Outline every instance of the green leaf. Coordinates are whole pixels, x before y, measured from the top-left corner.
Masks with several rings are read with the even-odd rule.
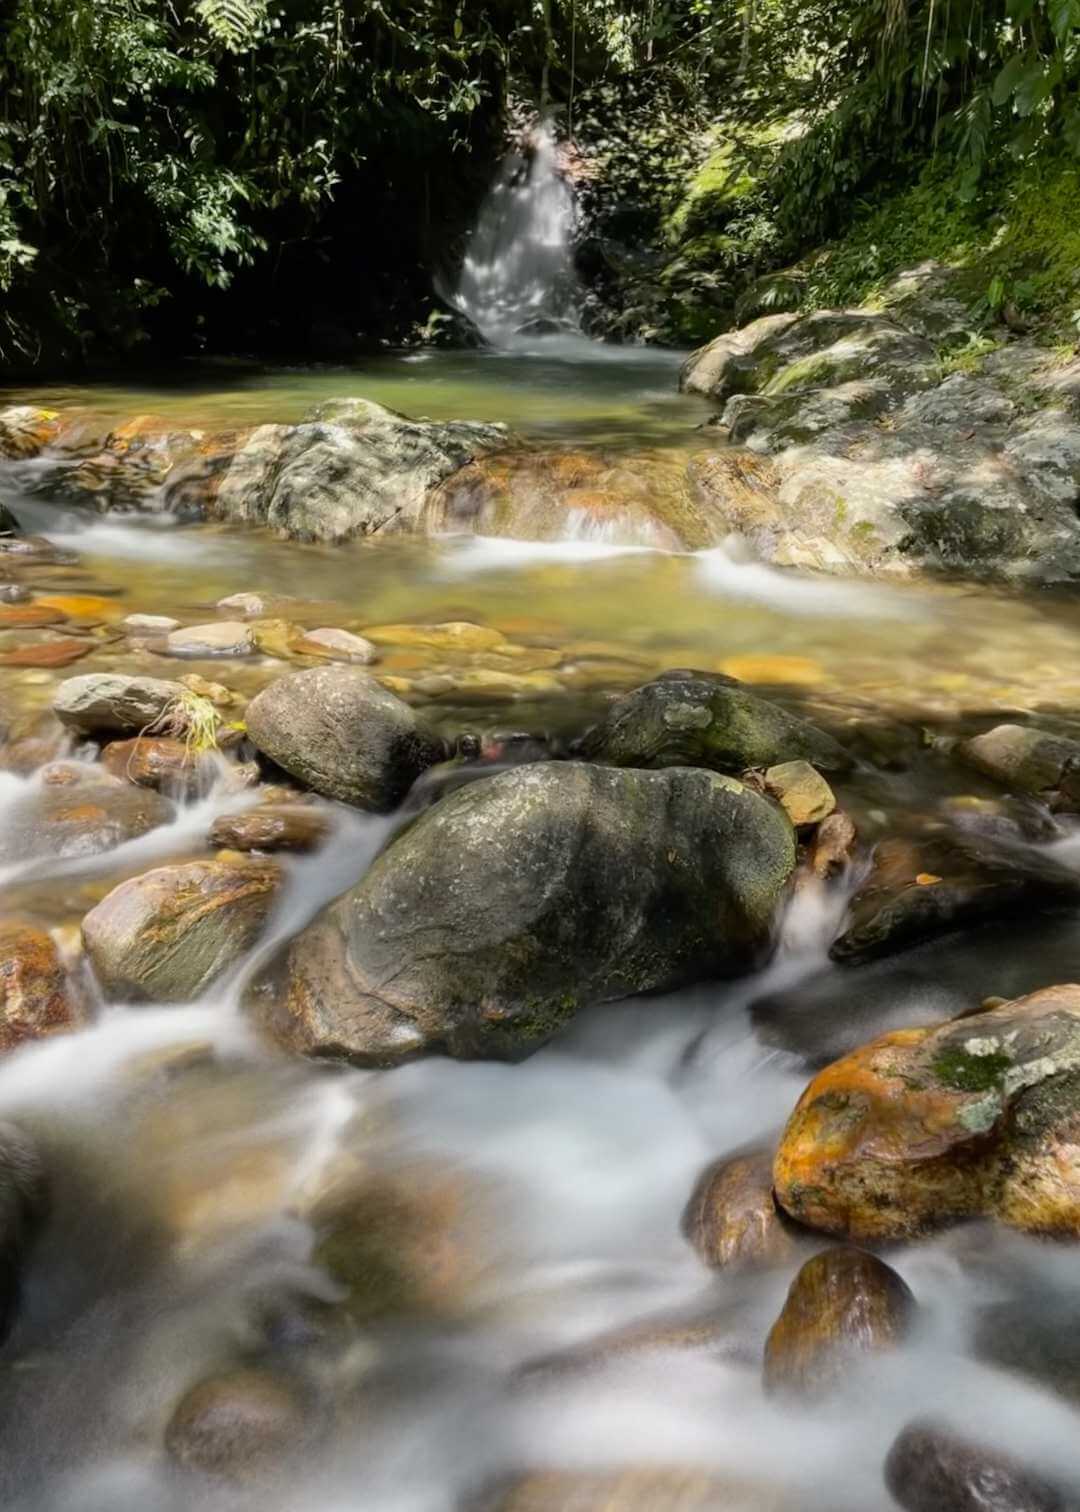
[[[995,106],[1000,106],[1010,99],[1019,85],[1032,58],[1038,64],[1038,56],[1025,53],[1017,53],[1010,59],[995,78],[992,91],[992,101]]]
[[[1054,34],[1059,44],[1064,44],[1070,32],[1080,28],[1080,0],[1048,0],[1048,14]]]

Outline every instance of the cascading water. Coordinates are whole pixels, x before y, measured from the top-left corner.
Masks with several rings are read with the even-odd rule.
[[[559,167],[557,142],[550,123],[542,123],[508,153],[482,206],[469,241],[457,288],[451,299],[494,347],[514,347],[547,335],[579,333],[580,291],[573,264],[573,243],[577,214],[574,192]]]

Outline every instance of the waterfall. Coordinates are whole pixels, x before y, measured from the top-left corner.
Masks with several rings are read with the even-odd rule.
[[[572,188],[559,170],[557,145],[551,125],[543,122],[507,154],[484,201],[469,241],[453,303],[470,319],[489,342],[496,347],[512,347],[548,334],[579,333],[580,292],[573,265],[572,245],[576,222],[576,206]]]

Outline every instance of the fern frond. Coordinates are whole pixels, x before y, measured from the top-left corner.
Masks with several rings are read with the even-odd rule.
[[[228,51],[236,53],[246,51],[256,41],[266,16],[267,0],[198,0],[193,9],[213,41]]]

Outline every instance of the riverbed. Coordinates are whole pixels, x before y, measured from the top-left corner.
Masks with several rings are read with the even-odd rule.
[[[23,1512],[440,1512],[486,1506],[553,1512],[556,1507],[886,1509],[881,1461],[912,1413],[945,1414],[958,1427],[1066,1478],[1078,1476],[1080,1346],[1059,1349],[1061,1388],[987,1354],[987,1316],[1019,1316],[1043,1340],[1080,1309],[1074,1251],[978,1224],[888,1252],[921,1307],[909,1348],[842,1382],[833,1396],[792,1405],[763,1394],[760,1351],[795,1268],[710,1274],[682,1237],[679,1220],[701,1168],[723,1154],[775,1138],[814,1067],[885,1029],[926,1024],[1001,997],[1080,977],[1080,923],[1074,910],[1006,918],[879,964],[840,970],[826,958],[858,876],[835,889],[804,889],[787,910],[774,959],[755,977],[586,1010],[556,1041],[518,1065],[428,1060],[382,1072],[288,1059],[261,1040],[241,1008],[243,976],[192,1005],[106,1004],[95,996],[88,1026],[17,1050],[0,1062],[0,1114],[37,1138],[52,1185],[50,1216],[29,1261],[15,1328],[0,1357],[0,1503]],[[199,625],[226,594],[259,593],[291,624],[349,629],[462,622],[495,630],[512,649],[447,656],[384,638],[376,667],[448,737],[532,734],[563,754],[618,693],[674,668],[723,672],[857,744],[861,764],[837,789],[865,844],[932,829],[956,803],[993,804],[994,785],[949,763],[947,741],[1032,715],[1080,736],[1080,606],[1074,597],[947,581],[873,582],[800,574],[759,564],[735,541],[699,553],[664,552],[591,539],[527,542],[474,536],[301,545],[258,531],[132,515],[103,517],[29,492],[25,463],[0,468],[0,501],[62,554],[12,569],[38,599],[67,600],[93,648],[69,670],[0,667],[0,707],[18,739],[36,738],[62,678],[98,670],[172,677],[178,664],[119,630],[125,615],[152,613]],[[687,453],[706,444],[703,404],[676,394],[676,360],[665,355],[388,353],[362,368],[267,371],[236,364],[149,380],[38,387],[0,399],[124,420],[146,413],[189,428],[293,423],[323,399],[357,393],[417,417],[499,421],[541,447]],[[311,1202],[342,1167],[401,1183],[402,1243],[424,1277],[415,1306],[342,1322],[339,1290],[312,1253]],[[8,859],[2,908],[56,930],[79,973],[78,922],[116,882],[167,860],[204,854],[209,820],[248,801],[222,784],[181,806],[171,823],[102,855]],[[175,1405],[197,1381],[236,1369],[276,1371],[294,1392],[271,1468],[248,1480],[184,1469],[162,1446]],[[325,850],[285,861],[287,889],[249,968],[361,877],[397,820],[339,810]],[[290,666],[266,650],[243,660],[196,658],[183,667],[249,698]],[[606,1501],[557,1481],[499,1502],[500,1488],[526,1475],[626,1474]],[[42,779],[27,765],[0,774],[0,826]],[[1072,820],[1062,816],[1033,840],[1073,866]],[[0,652],[27,642],[24,630],[2,629]]]

